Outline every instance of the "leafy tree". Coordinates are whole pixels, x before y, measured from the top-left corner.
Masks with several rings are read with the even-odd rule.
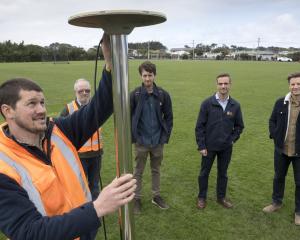
[[[216,48],[218,44],[214,43],[213,42],[210,46],[211,49],[215,49]]]
[[[86,54],[87,56],[87,60],[94,60],[96,56],[97,52],[97,45],[96,47],[90,48],[87,50]],[[103,55],[101,50],[100,58],[102,58],[101,56]]]
[[[236,51],[237,47],[236,45],[232,45],[230,46],[231,50]]]
[[[224,44],[223,45],[222,47],[218,47],[212,50],[213,53],[219,53],[219,51],[222,55],[222,59],[223,58],[230,53],[230,51],[229,47]]]
[[[199,43],[198,45],[197,43],[195,50],[195,54],[199,55],[197,56],[201,56],[204,54],[202,53],[209,52],[211,51],[211,47],[209,45],[205,45],[201,43]]]
[[[26,54],[28,57],[28,61],[36,62],[41,61],[41,59],[43,52],[43,47],[37,45],[33,45],[31,44],[26,46],[26,51],[25,49]]]
[[[300,51],[296,52],[295,52],[291,54],[288,54],[288,57],[292,58],[293,61],[300,61]]]
[[[237,57],[236,55],[236,59],[245,60],[251,60],[252,58],[249,54],[245,53],[243,53],[239,54]]]
[[[283,50],[282,48],[271,46],[272,47],[268,47],[267,49],[275,53],[277,53]]]
[[[156,41],[149,41],[151,42],[134,43],[129,43],[128,46],[129,49],[139,50],[144,49],[142,50],[148,49],[148,45],[151,51],[152,50],[165,50],[168,48],[166,47],[161,43]]]

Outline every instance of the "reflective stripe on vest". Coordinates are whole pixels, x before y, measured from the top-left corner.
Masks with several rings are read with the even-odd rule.
[[[91,145],[92,143],[92,145],[96,145],[99,143],[97,142],[99,141],[95,140],[92,142],[88,141],[81,147],[87,147]]]
[[[67,104],[68,109],[69,113],[70,114],[71,114],[77,110],[78,108],[75,102],[76,101],[72,101],[72,102]]]
[[[11,167],[16,170],[16,171],[19,175],[21,178],[21,186],[24,188],[28,195],[30,200],[33,202],[37,209],[41,214],[41,215],[45,216],[47,215],[44,206],[43,202],[39,193],[32,181],[32,179],[30,175],[24,167],[14,161],[5,154],[2,152],[0,152],[0,159],[2,160]]]
[[[101,150],[103,147],[102,137],[101,132],[101,127],[99,130],[94,133],[90,139],[86,142],[84,144],[78,151],[80,153],[88,152],[93,151],[99,151],[99,146]],[[78,107],[75,101],[73,99],[73,101],[67,104],[67,109],[68,107],[69,114],[71,114],[78,110]],[[99,144],[99,138],[100,140],[100,147]]]
[[[77,177],[84,192],[85,196],[88,201],[91,201],[92,199],[91,194],[89,190],[85,184],[83,178],[85,177],[83,176],[82,175],[80,169],[78,165],[75,157],[73,153],[70,149],[59,136],[58,136],[53,132],[52,136],[51,137],[51,141],[53,141],[59,148],[64,157],[68,162],[73,171]]]

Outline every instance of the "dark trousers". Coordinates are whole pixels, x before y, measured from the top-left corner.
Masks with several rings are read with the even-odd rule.
[[[88,158],[81,158],[82,165],[86,176],[88,181],[90,192],[91,190],[92,200],[95,200],[98,196],[100,192],[99,182],[100,180],[100,175],[101,165],[102,155],[100,155],[100,156]]]
[[[290,163],[292,163],[293,167],[294,176],[295,188],[295,212],[299,214],[300,214],[300,157],[290,157],[275,150],[274,153],[274,167],[275,173],[273,183],[273,193],[272,195],[273,203],[280,204],[282,204],[282,201],[284,196],[285,184],[285,180],[288,170]]]
[[[226,194],[227,182],[228,182],[227,171],[231,158],[232,152],[232,146],[222,151],[208,151],[208,152],[207,156],[202,156],[201,168],[200,173],[198,178],[199,190],[198,198],[201,198],[206,199],[207,196],[208,182],[209,175],[215,158],[217,155],[217,185],[216,190],[217,198],[220,199],[225,198]]]

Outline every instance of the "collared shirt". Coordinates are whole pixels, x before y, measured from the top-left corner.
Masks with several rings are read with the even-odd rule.
[[[82,105],[84,104],[80,104],[82,103],[76,98],[76,101],[80,108]]]
[[[292,94],[289,100],[290,104],[289,117],[289,119],[286,137],[284,144],[284,147],[283,152],[288,156],[293,156],[295,155],[295,151],[296,131],[296,125],[300,109],[300,102],[293,98],[293,96]]]
[[[229,96],[226,96],[228,97],[224,100],[221,100],[217,92],[215,95],[217,101],[221,106],[223,109],[224,112],[225,110],[229,100]]]
[[[90,101],[90,99],[86,104],[82,104],[77,98],[75,100],[78,105],[79,108],[83,106],[88,104]]]
[[[155,146],[159,143],[161,132],[162,131],[158,116],[157,116],[154,104],[155,104],[155,100],[153,94],[147,94],[147,96],[142,109],[140,121],[139,121],[137,129],[138,129],[138,134],[141,138],[143,146],[144,145],[151,146]]]

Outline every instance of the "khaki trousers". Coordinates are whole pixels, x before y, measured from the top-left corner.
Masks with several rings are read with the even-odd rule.
[[[160,168],[163,157],[163,144],[160,144],[153,147],[141,145],[139,144],[135,144],[135,160],[136,164],[134,172],[134,177],[137,181],[137,187],[135,193],[135,198],[140,199],[141,197],[142,181],[142,177],[146,163],[148,155],[149,153],[150,159],[150,163],[152,179],[152,193],[153,197],[160,195]]]

